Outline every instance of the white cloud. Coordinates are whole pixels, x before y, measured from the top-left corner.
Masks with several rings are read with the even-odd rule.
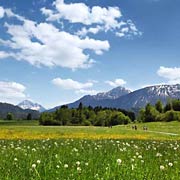
[[[140,86],[142,87],[139,88],[143,88],[155,86],[166,85],[167,83],[162,82],[160,83],[144,84]]]
[[[52,83],[57,86],[64,89],[73,90],[80,90],[90,88],[93,86],[93,83],[91,82],[82,83],[77,81],[71,80],[73,79],[66,79],[56,78],[52,80]]]
[[[98,81],[90,80],[87,82],[83,83],[70,79],[68,79],[56,78],[52,80],[52,83],[58,87],[66,90],[73,90],[75,94],[83,96],[81,95],[93,95],[98,93],[98,91],[91,89],[93,87],[94,83],[98,83],[96,82]]]
[[[76,34],[82,36],[84,36],[89,33],[96,34],[103,31],[108,32],[106,31],[111,31],[115,30],[116,31],[116,35],[120,37],[124,37],[119,33],[123,33],[121,31],[122,31],[126,30],[126,33],[130,33],[132,35],[140,35],[140,33],[137,29],[135,25],[131,20],[123,21],[122,20],[123,16],[119,7],[104,7],[96,6],[90,7],[88,6],[84,3],[65,3],[64,0],[57,0],[53,2],[54,9],[41,8],[41,12],[47,17],[46,20],[49,21],[55,21],[62,22],[60,21],[65,20],[71,23],[79,23],[88,27],[82,27],[81,30],[77,31]],[[95,27],[89,27],[91,24],[91,26],[95,25]],[[121,30],[121,26],[123,29]]]
[[[128,37],[137,36],[141,36],[142,34],[142,32],[141,32],[137,29],[135,24],[130,20],[126,21],[128,22],[122,22],[121,24],[121,28],[119,28],[119,30],[115,33],[117,37]]]
[[[54,9],[41,8],[41,12],[46,15],[48,20],[59,20],[63,24],[64,19],[70,23],[80,23],[85,26],[75,32],[70,33],[48,22],[37,22],[26,19],[26,18],[15,13],[10,9],[3,9],[3,16],[10,18],[15,18],[21,23],[14,21],[9,23],[5,22],[4,25],[7,30],[7,35],[10,35],[8,40],[0,39],[0,44],[7,48],[6,52],[0,51],[0,59],[10,57],[19,61],[26,61],[31,64],[37,66],[47,66],[49,67],[58,66],[74,70],[80,68],[90,68],[95,62],[95,60],[91,58],[91,51],[97,55],[101,55],[110,49],[110,43],[106,40],[100,40],[86,36],[89,33],[96,34],[103,31],[117,30],[116,35],[120,37],[126,36],[130,34],[137,35],[138,31],[136,27],[131,20],[125,22],[121,20],[122,15],[120,9],[117,7],[103,7],[97,6],[89,7],[83,3],[73,3],[67,4],[62,0],[57,0],[53,2]]]
[[[10,56],[11,55],[3,51],[0,51],[0,59],[2,59],[6,58]]]
[[[14,82],[10,82],[0,81],[0,101],[2,102],[6,102],[15,104],[23,99],[27,98],[26,97],[25,93],[24,92],[26,88],[24,85]]]
[[[56,20],[63,19],[67,20],[72,23],[81,23],[86,25],[97,24],[104,24],[107,29],[118,26],[118,22],[116,19],[121,17],[122,16],[121,12],[118,7],[109,7],[107,8],[98,6],[94,6],[91,8],[86,5],[87,4],[81,3],[71,3],[67,4],[63,1],[65,0],[55,0],[53,4],[56,10],[54,10],[54,11],[50,9],[44,8],[41,9],[42,13],[47,16],[47,20],[52,21]]]
[[[124,33],[120,32],[116,32],[116,36],[120,37],[124,37],[126,35]]]
[[[77,35],[82,36],[82,37],[87,35],[89,33],[93,34],[97,34],[99,32],[103,30],[103,28],[102,27],[98,25],[99,26],[93,27],[88,28],[84,27],[76,33]]]
[[[157,72],[157,73],[159,76],[164,78],[168,80],[168,83],[172,84],[176,84],[180,83],[180,68],[176,67],[173,68],[161,66]]]
[[[122,86],[126,84],[126,83],[127,82],[122,79],[116,79],[113,81],[105,81],[106,84],[108,84],[113,87]]]
[[[0,18],[3,18],[4,16],[4,12],[5,14],[4,8],[0,6]]]
[[[7,34],[11,35],[11,39],[7,41],[0,39],[0,43],[4,45],[4,46],[8,46],[11,50],[8,55],[18,60],[23,60],[28,62],[34,65],[38,66],[42,65],[51,67],[54,66],[59,66],[73,69],[82,68],[87,68],[91,66],[94,62],[89,56],[89,54],[83,52],[88,49],[93,51],[97,54],[101,54],[105,51],[109,50],[110,46],[108,41],[103,41],[90,38],[87,37],[83,39],[76,35],[74,35],[64,31],[61,31],[53,25],[48,23],[37,23],[33,21],[28,20],[20,16],[15,14],[10,10],[5,10],[9,17],[15,17],[24,23],[21,25],[12,25],[5,22],[5,26],[7,29]],[[13,50],[17,50],[16,54]]]

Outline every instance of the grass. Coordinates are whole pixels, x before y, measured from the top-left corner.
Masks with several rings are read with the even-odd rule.
[[[116,126],[112,128],[102,127],[82,127],[68,126],[70,127],[39,126],[37,121],[4,121],[0,120],[0,179],[7,180],[26,180],[24,179],[34,180],[117,180],[121,179],[126,180],[155,180],[159,179],[168,180],[177,180],[180,176],[180,137],[179,122],[173,122],[165,123],[161,122],[141,124],[137,124],[138,130],[132,130],[132,125],[120,126]],[[149,131],[144,131],[142,126],[147,126]]]
[[[145,140],[147,141],[139,140],[85,140],[63,139],[57,140],[0,140],[0,177],[4,180],[21,180],[25,179],[34,180],[52,180],[56,179],[63,180],[74,180],[72,179],[81,180],[117,180],[121,179],[126,180],[155,180],[159,179],[168,180],[175,180],[179,179],[180,169],[179,171],[180,163],[180,159],[179,142],[175,141],[159,141]]]
[[[40,123],[36,120],[0,120],[0,126],[38,126],[39,124]]]
[[[88,127],[76,126],[78,127],[72,126],[38,126],[38,121],[26,121],[24,122],[18,121],[7,122],[1,121],[0,124],[1,131],[0,132],[0,139],[48,139],[46,138],[55,139],[63,138],[98,139],[141,139],[146,140],[150,139],[159,140],[179,140],[180,138],[179,122],[168,122],[170,123],[161,122],[141,124],[137,124],[138,130],[136,131],[131,128],[132,125],[122,126],[116,126],[112,128],[102,127],[91,127],[93,126]],[[146,125],[149,131],[143,131],[143,126]],[[167,134],[164,133],[171,133],[172,133],[177,135]],[[162,131],[163,133],[157,133]]]

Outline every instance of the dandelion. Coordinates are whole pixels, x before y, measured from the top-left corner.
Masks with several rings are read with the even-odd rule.
[[[117,164],[120,165],[121,165],[122,161],[121,159],[117,159]]]
[[[171,167],[173,166],[173,163],[169,162],[171,163],[167,164]]]
[[[158,153],[157,152],[156,157],[162,157],[162,154],[160,153]]]
[[[19,159],[15,158],[14,157],[14,161],[17,161]]]
[[[61,167],[58,165],[55,167],[58,169]]]
[[[86,163],[84,164],[87,166],[90,164]]]
[[[79,166],[80,164],[79,160],[78,162],[77,160],[76,165]]]
[[[36,168],[36,164],[32,164],[32,167],[33,169]]]
[[[162,164],[160,167],[160,170],[164,170],[165,168]]]
[[[78,152],[78,149],[77,148],[73,148],[74,153],[75,152]]]
[[[66,164],[65,163],[64,168],[68,168],[68,164]]]
[[[39,160],[37,160],[37,164],[40,164],[42,162]]]
[[[79,167],[77,167],[77,171],[80,172],[81,172],[81,168]]]

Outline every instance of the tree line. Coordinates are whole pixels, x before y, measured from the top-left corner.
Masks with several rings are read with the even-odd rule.
[[[89,125],[98,126],[111,126],[123,124],[127,124],[135,120],[135,115],[133,112],[120,109],[96,107],[94,108],[90,106],[89,107],[85,107],[81,102],[78,107],[79,108],[72,108],[72,109],[65,105],[58,109],[57,108],[55,112],[47,112],[41,113],[41,115],[39,121],[41,125],[62,125],[60,126],[69,125],[80,125],[91,126]]]
[[[8,120],[15,120],[16,119],[14,115],[14,114],[9,112],[9,114],[8,112],[5,119]],[[25,119],[24,117],[23,120],[32,120],[32,114],[30,113],[28,113]]]
[[[148,122],[165,121],[167,122],[172,121],[180,121],[180,100],[178,99],[171,99],[173,100],[168,100],[168,101],[164,106],[163,104],[159,99],[154,106],[149,103],[147,104],[145,108],[142,108],[139,112],[137,119],[138,121],[143,122]]]

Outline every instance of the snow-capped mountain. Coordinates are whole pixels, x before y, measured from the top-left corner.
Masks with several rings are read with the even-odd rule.
[[[98,100],[109,99],[116,99],[124,95],[131,93],[131,91],[123,87],[119,86],[120,87],[117,87],[107,92],[99,93],[98,94],[93,96],[94,98]]]
[[[98,106],[115,108],[128,109],[126,110],[134,109],[138,109],[146,106],[147,103],[155,104],[158,100],[161,100],[163,104],[167,104],[165,103],[170,99],[180,99],[180,84],[175,84],[177,85],[158,85],[147,87],[131,92],[128,90],[124,88],[120,87],[113,89],[111,91],[103,93],[99,93],[96,95],[92,95],[94,96],[87,95],[76,101],[70,104],[68,104],[68,107],[73,108],[79,107],[78,106],[81,101],[84,106],[90,106],[94,107]],[[58,106],[48,111],[53,111],[61,106]]]
[[[96,95],[87,95],[76,101],[72,103],[68,104],[68,107],[72,108],[76,108],[78,107],[80,102],[85,106],[89,106],[89,105],[93,107],[98,106],[106,106],[107,103],[108,105],[109,100],[113,100],[125,95],[126,95],[132,91],[126,89],[123,87],[117,87],[107,92],[99,93]],[[58,106],[54,108],[47,111],[54,111],[61,106]]]
[[[108,105],[110,105],[114,107],[124,108],[127,109],[144,107],[147,103],[155,104],[158,101],[156,100],[161,100],[164,105],[169,99],[180,99],[180,84],[175,84],[177,85],[159,85],[147,87],[140,89],[114,100],[113,102]]]
[[[25,100],[18,104],[19,107],[23,109],[28,109],[35,110],[41,112],[45,111],[46,109],[44,107],[37,103],[34,103],[28,100]]]

